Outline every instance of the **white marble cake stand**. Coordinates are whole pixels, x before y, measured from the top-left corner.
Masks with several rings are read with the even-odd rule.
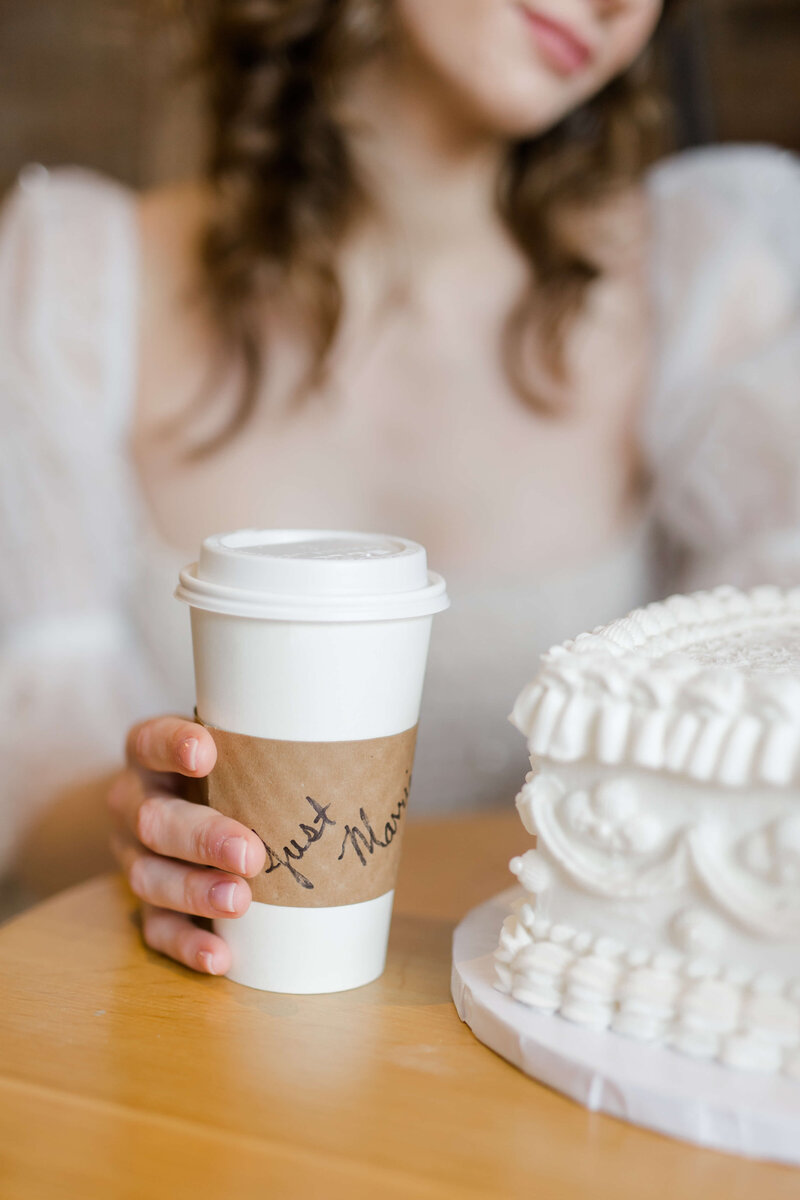
[[[596,1033],[557,1016],[543,1015],[494,989],[493,955],[502,922],[521,889],[514,887],[471,911],[455,930],[453,949],[452,994],[459,1016],[485,1045],[539,1081],[562,1092],[586,1106],[698,1145],[757,1158],[800,1164],[800,1084],[784,1077],[729,1069],[610,1033]]]

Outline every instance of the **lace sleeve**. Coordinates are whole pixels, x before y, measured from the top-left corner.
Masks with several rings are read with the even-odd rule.
[[[653,283],[660,343],[653,397],[645,416],[644,441],[653,468],[655,512],[681,564],[676,586],[684,591],[728,581],[744,587],[758,583],[800,584],[800,160],[769,148],[743,147],[693,152],[665,164],[653,173],[650,183],[654,228]]]
[[[54,793],[117,763],[128,720],[152,704],[148,674],[140,662],[125,611],[126,568],[131,532],[130,492],[124,446],[131,387],[134,320],[135,244],[132,201],[123,189],[83,172],[28,168],[6,203],[0,218],[0,698],[3,786],[0,795],[0,872],[12,859],[15,843]]]

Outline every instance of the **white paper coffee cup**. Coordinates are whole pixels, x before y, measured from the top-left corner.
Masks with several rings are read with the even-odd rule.
[[[205,538],[199,560],[182,570],[176,596],[191,606],[198,718],[214,733],[221,759],[208,780],[208,801],[254,828],[269,851],[264,876],[252,882],[256,898],[245,916],[213,923],[232,950],[231,980],[265,990],[300,993],[332,992],[360,986],[378,977],[384,968],[393,897],[392,877],[399,851],[432,619],[449,604],[443,579],[428,570],[424,548],[405,539],[383,535],[312,530],[244,530]]]

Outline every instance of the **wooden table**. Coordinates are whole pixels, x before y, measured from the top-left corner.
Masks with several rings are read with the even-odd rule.
[[[139,941],[132,897],[116,877],[102,877],[57,896],[0,929],[0,1197],[4,1200],[188,1200],[299,1197],[305,1200],[506,1197],[714,1200],[775,1200],[800,1196],[800,1172],[698,1150],[587,1111],[522,1075],[475,1040],[455,1014],[449,991],[451,933],[455,922],[468,908],[508,885],[507,860],[525,841],[515,815],[409,825],[386,974],[372,985],[346,994],[300,997],[259,993],[221,979],[199,976],[145,949]]]

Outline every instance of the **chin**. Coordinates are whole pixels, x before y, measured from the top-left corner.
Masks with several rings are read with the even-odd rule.
[[[557,125],[572,111],[573,105],[560,105],[548,100],[546,96],[526,96],[521,102],[514,97],[510,97],[504,102],[496,100],[490,106],[486,106],[482,115],[484,129],[491,135],[503,140],[516,141],[538,137]]]
[[[521,0],[393,0],[399,34],[423,72],[456,101],[456,111],[482,131],[501,138],[517,140],[546,132],[594,95],[634,60],[651,35],[662,7],[660,0],[625,0],[622,9],[605,12],[573,3],[565,14],[574,37],[570,43],[543,43],[533,39]],[[554,12],[554,0],[547,0],[542,10]]]
[[[517,80],[506,78],[503,88],[498,88],[496,78],[487,89],[476,88],[473,80],[470,88],[461,88],[462,111],[468,112],[471,118],[488,135],[502,140],[517,141],[542,135],[555,126],[589,98],[595,89],[570,89],[554,85],[549,78],[528,72]]]

